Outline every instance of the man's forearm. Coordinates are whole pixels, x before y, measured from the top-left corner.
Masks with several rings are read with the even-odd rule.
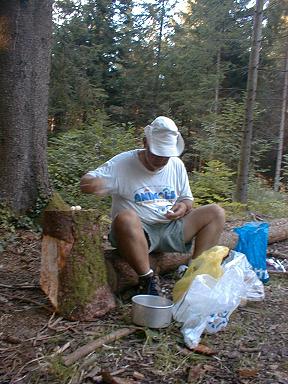
[[[182,203],[185,204],[186,208],[186,213],[184,214],[187,214],[193,207],[193,202],[189,199],[185,199],[178,201],[178,203]]]
[[[104,182],[101,178],[91,176],[91,175],[86,174],[81,178],[80,183],[80,188],[82,192],[87,193],[92,193],[98,195],[104,195],[107,193],[107,189]]]

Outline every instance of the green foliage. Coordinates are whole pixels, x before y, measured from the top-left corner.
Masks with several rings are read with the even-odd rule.
[[[252,145],[252,157],[251,166],[256,171],[254,172],[262,173],[266,172],[272,170],[263,168],[262,163],[265,158],[269,153],[275,144],[277,142],[271,138],[268,142],[267,139],[258,137],[253,140]]]
[[[53,40],[50,91],[50,112],[55,120],[56,128],[78,127],[84,122],[95,116],[96,110],[103,107],[111,88],[110,84],[114,79],[112,68],[114,64],[117,50],[114,43],[114,38],[117,34],[113,24],[113,18],[115,14],[115,7],[112,0],[87,1],[83,3],[56,1],[54,6],[58,24],[55,18]]]
[[[0,206],[0,227],[1,229],[6,231],[13,232],[15,229],[15,216],[11,210],[6,205],[2,204]]]
[[[33,210],[31,210],[24,215],[19,215],[14,213],[10,208],[10,207],[4,204],[0,204],[0,229],[8,233],[13,233],[17,229],[32,229],[35,231],[39,231],[38,219],[43,209],[47,202],[40,198],[39,196],[36,203],[36,205]]]
[[[79,129],[72,129],[66,132],[50,137],[48,148],[49,172],[53,183],[54,189],[58,191],[64,200],[71,205],[80,205],[84,208],[93,208],[99,206],[103,209],[104,204],[108,210],[110,200],[107,198],[101,199],[101,202],[95,197],[81,193],[80,188],[80,178],[87,172],[94,169],[115,155],[125,150],[132,149],[136,146],[135,134],[133,126],[120,125],[116,126],[109,123],[103,116],[99,116],[99,120]]]
[[[230,202],[224,201],[226,202],[220,202],[219,205],[223,208],[225,209],[226,216],[227,218],[232,217],[230,218],[241,217],[246,217],[247,215],[247,205],[239,202],[234,201]]]
[[[215,160],[212,160],[207,163],[202,172],[194,172],[190,182],[192,191],[195,199],[196,205],[201,205],[213,203],[217,203],[225,209],[227,216],[232,217],[247,217],[247,211],[252,211],[258,214],[266,215],[270,218],[288,217],[288,195],[282,192],[275,192],[266,181],[258,176],[252,170],[249,182],[248,199],[248,204],[246,205],[232,200],[235,185],[232,181],[234,174],[225,164]]]
[[[212,160],[207,163],[202,172],[194,172],[190,183],[196,204],[203,205],[213,203],[217,203],[224,208],[228,217],[247,217],[247,212],[251,211],[261,215],[266,215],[270,218],[288,217],[288,195],[285,193],[275,192],[264,178],[259,177],[252,170],[249,182],[248,197],[248,204],[242,204],[232,200],[235,185],[232,181],[234,174],[226,165],[218,161]]]
[[[74,376],[75,372],[75,367],[66,367],[64,364],[62,357],[58,355],[53,356],[47,359],[49,373],[53,376],[55,380],[57,380],[57,383],[61,383],[64,384],[70,382],[70,379]]]
[[[192,189],[196,204],[200,204],[201,205],[213,203],[228,202],[232,201],[233,186],[232,177],[235,174],[224,164],[217,160],[212,160],[207,162],[207,166],[206,164],[201,172],[195,172],[192,174],[191,189]]]
[[[232,99],[227,99],[222,103],[221,113],[217,114],[211,114],[208,116],[203,124],[202,131],[198,138],[195,141],[195,149],[201,154],[201,158],[205,161],[216,159],[224,163],[236,172],[239,156],[241,137],[241,131],[243,126],[244,108],[244,102],[237,102]]]
[[[208,2],[204,0],[188,1],[186,9],[182,15],[182,19],[172,37],[173,45],[168,45],[167,60],[165,79],[166,96],[170,101],[174,113],[181,116],[183,120],[188,122],[201,133],[200,126],[207,115],[215,109],[215,91],[217,87],[220,92],[221,97],[241,97],[245,84],[246,78],[242,71],[243,65],[247,65],[247,47],[249,43],[247,39],[251,26],[251,19],[244,17],[248,1],[241,2],[230,0],[221,1],[213,0]]]
[[[54,192],[50,199],[47,207],[46,208],[47,211],[70,211],[70,207],[62,198],[56,191],[56,193]]]
[[[259,213],[267,215],[272,218],[279,218],[288,216],[288,194],[273,191],[272,189],[263,178],[251,177],[249,182],[248,195],[248,204],[249,210]]]
[[[35,206],[33,210],[29,212],[29,216],[36,221],[38,220],[38,219],[41,215],[43,211],[46,207],[49,201],[49,197],[42,195],[44,194],[40,191],[38,194],[38,195]]]
[[[97,115],[97,110],[104,108],[117,123],[131,121],[138,125],[146,123],[152,116],[163,114],[174,117],[183,131],[187,130],[187,138],[192,142],[203,163],[214,159],[225,163],[233,171],[237,170],[244,113],[244,95],[246,87],[253,19],[253,6],[249,0],[206,0],[188,1],[180,16],[175,17],[177,1],[152,0],[148,2],[101,0],[88,1],[56,0],[54,7],[55,12],[50,89],[50,114],[57,131],[59,128],[71,129],[88,122]],[[273,96],[282,91],[283,54],[285,37],[285,0],[279,0],[280,8],[271,2],[265,8],[261,57],[257,95],[261,116],[255,118],[251,162],[258,171],[265,166],[271,173],[271,144],[277,135],[281,100]]]
[[[194,147],[204,161],[216,159],[226,164],[232,170],[236,172],[238,166],[245,111],[245,99],[238,103],[233,99],[222,100],[221,111],[217,114],[213,113],[207,115],[203,123],[202,130],[198,137],[195,140]],[[254,137],[252,144],[251,157],[251,167],[260,172],[264,171],[261,167],[261,163],[274,144],[272,140],[268,141],[258,137]],[[262,112],[260,111],[259,106],[255,108],[254,117],[254,121],[257,122]]]

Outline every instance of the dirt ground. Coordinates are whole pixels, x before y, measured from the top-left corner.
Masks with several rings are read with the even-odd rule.
[[[238,308],[231,316],[229,323],[225,330],[213,335],[204,335],[200,344],[209,347],[204,351],[190,351],[185,347],[180,329],[180,324],[173,322],[168,328],[160,330],[140,329],[111,343],[106,343],[69,367],[63,366],[62,357],[72,352],[82,345],[117,330],[131,326],[131,305],[118,296],[118,307],[104,317],[91,322],[70,322],[56,315],[39,286],[39,278],[41,243],[41,235],[30,231],[21,230],[12,235],[1,233],[2,237],[0,252],[0,384],[52,383],[73,384],[112,383],[116,384],[175,383],[235,383],[288,384],[288,360],[287,295],[288,291],[287,278],[273,275],[265,289],[265,300],[261,302],[254,302]],[[288,254],[288,240],[269,245],[269,254],[279,254],[283,260]],[[175,281],[176,274],[161,276],[161,283],[169,294]]]

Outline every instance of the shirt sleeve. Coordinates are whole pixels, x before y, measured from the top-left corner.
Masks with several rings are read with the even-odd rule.
[[[180,171],[181,177],[180,176],[181,183],[180,190],[180,194],[177,200],[179,202],[183,200],[189,200],[193,201],[194,199],[190,186],[187,172],[183,162],[180,159],[181,165]]]
[[[88,175],[99,178],[104,182],[105,186],[105,188],[108,194],[113,194],[117,193],[118,189],[117,168],[117,162],[116,162],[112,159],[111,159],[100,166],[94,170],[88,172]]]

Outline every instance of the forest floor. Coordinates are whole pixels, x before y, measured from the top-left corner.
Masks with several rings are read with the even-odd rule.
[[[238,307],[231,316],[227,327],[220,333],[202,336],[201,345],[207,346],[206,354],[188,350],[184,344],[179,324],[173,322],[169,327],[161,330],[141,329],[112,343],[107,343],[67,368],[61,362],[61,357],[73,352],[80,346],[116,330],[132,326],[131,317],[131,305],[118,296],[118,307],[107,315],[92,322],[70,322],[56,315],[39,286],[39,277],[41,250],[41,235],[27,230],[19,230],[11,235],[1,233],[7,240],[0,242],[2,249],[0,256],[0,384],[57,383],[83,384],[104,383],[120,384],[171,383],[219,383],[266,384],[271,383],[288,384],[288,356],[287,299],[288,289],[287,278],[273,275],[265,289],[265,300]],[[281,255],[283,260],[288,254],[288,240],[269,245],[269,253]],[[161,276],[162,286],[170,293],[175,282],[176,274]]]

